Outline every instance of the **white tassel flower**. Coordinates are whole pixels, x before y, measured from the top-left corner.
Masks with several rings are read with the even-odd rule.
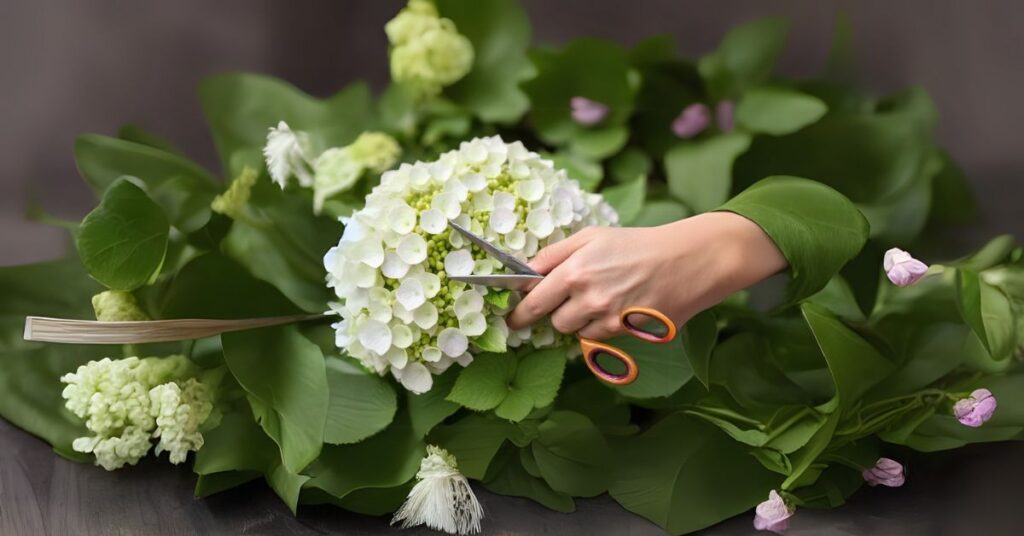
[[[395,515],[391,524],[401,522],[403,528],[422,525],[451,534],[463,535],[480,533],[483,510],[472,490],[465,476],[458,471],[456,459],[444,449],[432,445],[427,447],[427,454],[421,462],[419,471],[416,476],[417,482],[410,492],[405,502]]]
[[[311,187],[314,182],[309,155],[310,143],[307,135],[302,132],[293,131],[286,122],[280,121],[277,127],[271,127],[268,132],[266,144],[263,151],[269,173],[272,179],[283,189],[291,176],[295,176],[302,187]]]

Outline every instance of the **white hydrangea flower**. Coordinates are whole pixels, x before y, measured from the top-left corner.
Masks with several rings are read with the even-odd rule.
[[[458,469],[456,458],[440,447],[428,445],[427,454],[421,461],[420,468],[416,475],[417,482],[410,491],[406,500],[393,517],[392,524],[401,522],[403,528],[422,525],[451,534],[459,535],[478,534],[481,530],[481,523],[484,512],[466,478]]]
[[[164,450],[170,451],[172,464],[183,462],[188,452],[202,447],[202,438],[197,429],[209,415],[212,408],[212,394],[207,386],[188,376],[197,372],[186,357],[178,355],[162,358],[153,357],[142,359],[132,357],[116,360],[106,358],[88,363],[61,377],[61,381],[67,384],[62,393],[67,409],[83,420],[92,435],[75,439],[71,445],[75,451],[94,454],[97,464],[111,471],[137,462],[150,450],[152,437],[159,437],[158,453]],[[184,389],[176,382],[183,382]]]
[[[556,344],[556,336],[550,326],[510,335],[503,317],[508,311],[488,302],[486,296],[494,290],[449,280],[448,275],[488,274],[503,271],[502,265],[449,229],[449,219],[500,245],[520,259],[527,260],[541,248],[590,225],[615,225],[618,214],[597,194],[586,193],[565,172],[518,143],[505,143],[500,137],[476,138],[428,163],[405,164],[382,175],[380,184],[367,196],[365,206],[342,221],[347,225],[339,243],[324,258],[328,284],[340,299],[331,307],[342,319],[335,324],[337,345],[380,374],[389,372],[411,392],[425,392],[432,386],[431,374],[439,374],[456,362],[463,366],[472,361],[472,354],[491,348],[528,343],[538,347]]]
[[[390,56],[390,68],[393,79],[408,88],[416,95],[427,97],[438,94],[444,87],[452,84],[464,77],[471,70],[474,58],[474,51],[471,41],[459,33],[453,21],[439,16],[436,6],[430,0],[410,0],[407,6],[385,25],[385,32],[391,45]],[[478,150],[470,159],[479,158],[481,154]]]

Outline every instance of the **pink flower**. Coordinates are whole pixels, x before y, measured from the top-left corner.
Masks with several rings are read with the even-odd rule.
[[[754,529],[769,531],[781,534],[788,529],[789,519],[793,514],[795,510],[790,509],[780,495],[775,490],[771,490],[768,499],[757,506],[755,510],[755,517],[753,523]]]
[[[711,120],[711,116],[709,108],[704,103],[693,103],[686,107],[682,111],[673,122],[671,126],[672,131],[677,137],[686,139],[694,137],[706,129],[709,125]]]
[[[596,101],[591,100],[584,97],[576,96],[570,99],[571,115],[574,121],[583,126],[593,126],[603,121],[609,112],[608,106]]]
[[[885,253],[883,262],[883,266],[887,276],[892,283],[901,287],[912,285],[918,281],[924,276],[928,269],[928,265],[912,257],[910,253],[897,248],[892,248]]]
[[[874,467],[864,470],[862,473],[864,480],[871,486],[881,485],[889,487],[899,487],[903,485],[905,481],[904,467],[900,463],[888,458],[883,457],[878,459]]]
[[[718,128],[724,132],[731,132],[734,128],[734,117],[735,103],[731,100],[721,100],[716,107],[716,119]]]
[[[997,401],[990,391],[983,388],[972,391],[969,397],[957,401],[953,408],[953,412],[961,424],[974,428],[979,427],[991,418],[997,407]]]

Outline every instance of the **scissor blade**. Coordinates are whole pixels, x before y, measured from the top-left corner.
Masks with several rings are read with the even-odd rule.
[[[539,276],[539,274],[527,265],[481,237],[475,234],[452,221],[449,221],[449,225],[456,230],[466,238],[478,246],[505,266],[516,274]]]
[[[492,287],[508,289],[519,291],[526,291],[532,289],[539,281],[543,279],[542,275],[520,274],[495,274],[493,275],[478,275],[456,276],[448,276],[449,279],[467,283]]]

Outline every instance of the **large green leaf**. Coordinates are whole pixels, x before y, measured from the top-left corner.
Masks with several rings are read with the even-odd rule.
[[[227,176],[237,176],[246,165],[259,169],[263,167],[261,150],[265,143],[268,130],[283,120],[293,129],[308,132],[315,154],[328,148],[347,145],[359,134],[372,126],[373,105],[369,88],[364,84],[352,85],[326,100],[315,99],[281,80],[257,75],[236,73],[215,76],[204,80],[200,87],[202,105]]]
[[[634,358],[638,366],[639,374],[636,380],[631,384],[612,387],[624,396],[639,399],[665,397],[675,392],[693,377],[693,371],[684,351],[680,337],[665,344],[653,344],[631,336],[620,336],[610,340],[609,343],[625,351]]]
[[[699,530],[750,509],[768,496],[769,490],[777,488],[780,478],[764,468],[746,452],[747,448],[711,426],[679,414],[673,414],[660,421],[642,435],[613,441],[613,454],[616,460],[609,489],[610,495],[625,508],[654,522],[673,534],[681,534]]]
[[[677,201],[667,200],[653,200],[644,204],[639,214],[629,225],[640,227],[649,227],[656,226],[681,220],[692,215],[692,212]]]
[[[1014,315],[1010,301],[1002,291],[979,278],[978,273],[960,268],[956,273],[957,306],[964,320],[971,328],[984,345],[993,360],[1002,360],[1009,356],[1015,348],[1017,339]]]
[[[637,44],[630,52],[631,66],[639,73],[640,85],[635,98],[636,102],[635,112],[630,119],[631,138],[648,151],[653,158],[660,159],[667,149],[679,141],[670,127],[673,121],[688,105],[704,100],[703,85],[694,65],[676,54],[676,46],[670,35],[650,37]],[[636,173],[630,173],[622,179],[629,180],[636,177]],[[612,175],[616,174],[613,166]]]
[[[723,205],[721,209],[739,214],[758,224],[771,238],[788,261],[790,277],[789,291],[791,302],[803,299],[822,289],[841,267],[858,253],[868,238],[868,224],[864,217],[847,198],[825,185],[799,177],[778,176],[767,178],[753,185]]]
[[[686,322],[681,331],[680,335],[684,351],[693,371],[694,376],[706,386],[710,386],[710,362],[718,335],[718,329],[714,312],[709,309],[698,314]]]
[[[733,132],[702,140],[680,142],[666,153],[664,162],[670,191],[673,197],[683,202],[695,212],[704,212],[712,210],[728,200],[732,185],[732,168],[734,160],[748,148],[751,139],[749,135],[737,132]]]
[[[561,382],[566,360],[564,348],[551,348],[532,352],[518,359],[510,355],[498,354],[481,354],[461,372],[447,399],[478,411],[494,409],[497,416],[513,421],[521,421],[535,408],[547,406],[553,402]]]
[[[216,427],[203,433],[204,443],[202,448],[197,451],[192,469],[199,477],[196,484],[195,493],[196,497],[204,497],[236,486],[259,477],[276,465],[280,465],[277,447],[255,421],[248,408],[241,408],[225,413]]]
[[[150,283],[160,271],[167,250],[169,227],[168,221],[161,208],[148,197],[145,192],[126,178],[118,181],[107,189],[99,206],[87,215],[80,226],[76,242],[80,258],[92,276],[109,288],[128,291]]]
[[[480,480],[484,478],[492,460],[511,433],[513,425],[503,420],[482,415],[471,414],[449,425],[442,425],[433,430],[429,437],[430,443],[438,445],[445,449],[456,458],[460,472],[469,478]]]
[[[488,470],[484,485],[490,491],[503,495],[525,497],[535,501],[550,509],[565,513],[574,511],[575,505],[572,496],[554,490],[542,479],[531,475],[523,465],[518,449],[511,444],[506,444],[498,453]]]
[[[624,124],[633,107],[633,93],[628,82],[628,65],[626,52],[618,45],[610,42],[588,38],[573,41],[561,51],[539,50],[532,51],[532,58],[539,71],[537,77],[523,84],[532,104],[531,117],[539,137],[547,143],[560,146],[567,145],[576,152],[595,158],[602,158],[617,152],[627,140],[628,130]],[[571,118],[570,99],[575,96],[585,97],[609,107],[608,116],[599,124],[587,127],[578,124]]]
[[[471,72],[455,84],[445,89],[445,95],[470,110],[483,121],[504,123],[516,121],[529,107],[529,100],[519,88],[519,83],[533,74],[534,70],[526,55],[531,33],[529,19],[519,4],[512,0],[479,0],[472,2],[453,0],[438,0],[439,13],[454,22],[459,32],[470,40],[474,49],[474,62]]]
[[[324,433],[324,441],[332,444],[345,444],[358,442],[386,428],[393,418],[397,409],[397,397],[391,385],[383,379],[340,359],[331,357],[326,360],[327,380],[330,394]]]
[[[646,177],[641,176],[631,181],[604,189],[602,193],[606,201],[618,212],[621,224],[629,225],[640,215],[643,209],[647,181]]]
[[[828,110],[827,105],[816,97],[785,88],[765,88],[754,89],[745,93],[736,108],[736,122],[742,127],[754,132],[776,135],[783,135],[799,130],[821,118]]]
[[[573,411],[554,411],[539,425],[537,439],[531,443],[532,452],[541,475],[552,489],[574,496],[589,497],[605,492],[608,484],[608,469],[612,464],[612,457],[604,438],[596,427],[587,417]]]
[[[218,253],[206,253],[192,260],[177,273],[160,295],[156,307],[161,318],[206,318],[225,319],[293,315],[302,312],[272,286],[251,276],[242,266]]]
[[[298,473],[319,455],[323,442],[329,395],[323,355],[318,347],[300,334],[294,325],[222,334],[225,361],[231,372],[248,394],[253,413],[266,433],[278,444],[283,465],[292,473]]]
[[[75,144],[75,159],[78,170],[98,195],[102,195],[120,176],[135,176],[144,184],[150,197],[161,206],[173,225],[184,233],[191,233],[206,224],[210,217],[210,203],[221,188],[217,181],[205,170],[193,162],[169,150],[154,146],[152,141],[146,143],[85,133],[77,138]]]
[[[786,20],[774,18],[765,18],[740,25],[727,32],[717,50],[700,59],[699,70],[707,85],[709,92],[716,98],[735,98],[748,89],[764,82],[770,77],[777,57],[784,45],[788,26]]]
[[[460,405],[446,399],[452,388],[459,373],[459,368],[451,368],[444,373],[434,377],[433,384],[430,390],[422,394],[407,393],[407,405],[409,414],[414,430],[418,436],[423,437],[437,425],[460,409]]]

